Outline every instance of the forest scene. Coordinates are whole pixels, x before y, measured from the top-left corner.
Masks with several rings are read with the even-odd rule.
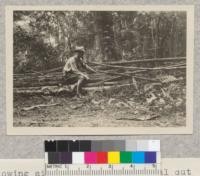
[[[13,18],[13,79],[14,109],[13,122],[15,127],[181,127],[186,125],[186,18],[187,14],[183,11],[14,11]],[[85,63],[96,71],[93,73],[88,73],[89,78],[83,87],[84,97],[77,97],[73,89],[74,84],[63,83],[63,69],[68,59],[74,55],[74,51],[77,46],[83,46],[85,51],[83,59]]]

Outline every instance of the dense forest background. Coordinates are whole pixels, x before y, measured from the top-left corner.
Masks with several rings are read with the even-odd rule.
[[[101,62],[118,61],[123,61],[143,58],[160,58],[186,56],[186,12],[177,12],[173,11],[169,12],[159,12],[127,11],[125,12],[119,11],[56,11],[14,11],[14,72],[19,73],[44,70],[54,68],[63,65],[66,59],[73,54],[73,48],[78,45],[83,45],[86,49],[85,57],[89,61]]]

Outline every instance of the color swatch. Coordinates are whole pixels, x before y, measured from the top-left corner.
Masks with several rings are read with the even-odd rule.
[[[120,152],[120,163],[132,163],[132,152]]]
[[[132,151],[134,152],[116,151],[111,151],[109,152],[48,152],[47,158],[46,159],[48,164],[126,164],[130,163],[139,164],[143,164],[145,163],[150,164],[157,163],[158,152],[138,152]]]
[[[62,140],[56,140],[54,141],[45,141],[45,152],[72,152],[77,151],[81,152],[81,151],[85,152],[87,151],[91,152],[102,151],[160,151],[160,141],[158,140],[80,140],[76,141]]]
[[[138,143],[134,143],[132,148],[134,149],[137,148],[137,150],[130,151],[131,147],[131,141],[117,141],[107,140],[99,141],[101,140],[91,141],[64,141],[58,140],[60,141],[45,141],[45,159],[46,163],[51,164],[131,164],[129,163],[136,164],[152,164],[160,162],[160,151],[155,151],[160,149],[158,141],[151,142],[147,141],[142,141]],[[155,143],[155,146],[149,146],[150,143]],[[125,150],[128,148],[130,150]]]
[[[120,162],[120,152],[114,151],[115,152],[112,151],[110,152],[108,152],[108,164],[119,164]]]
[[[108,156],[107,152],[97,152],[97,163],[100,164],[104,164],[108,163]]]

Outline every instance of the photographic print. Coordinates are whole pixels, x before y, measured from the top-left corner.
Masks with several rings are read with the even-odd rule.
[[[8,134],[85,134],[147,134],[192,133],[193,59],[194,27],[193,6],[135,6],[130,6],[21,6],[10,6],[6,8],[6,72],[7,120]]]

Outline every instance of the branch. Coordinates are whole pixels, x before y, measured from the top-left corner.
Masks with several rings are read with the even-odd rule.
[[[182,61],[180,60],[186,61],[186,57],[178,57],[176,58],[161,58],[147,59],[139,59],[130,61],[122,62],[111,62],[108,64],[128,64],[137,63],[141,63],[148,62],[146,63],[153,62],[169,62]],[[134,57],[130,57],[129,59],[133,58]]]
[[[47,104],[42,104],[36,105],[29,107],[25,107],[20,110],[27,111],[32,110],[37,108],[44,107],[57,106],[61,104],[57,103],[54,103],[56,104],[49,104],[45,105]]]
[[[123,66],[113,65],[98,63],[94,63],[97,65],[98,65],[114,68],[118,68],[131,69],[146,70],[159,70],[171,68],[176,68],[178,67],[173,67],[173,65],[169,66],[165,67],[167,66],[163,67],[156,67],[152,68],[144,67],[134,67],[130,66],[132,67],[127,66]],[[175,64],[174,66],[176,66]]]

